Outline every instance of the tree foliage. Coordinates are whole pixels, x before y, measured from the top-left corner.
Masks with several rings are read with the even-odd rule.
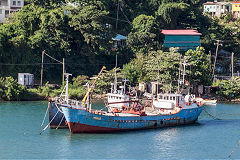
[[[16,80],[13,79],[13,77],[8,77],[4,78],[0,78],[0,99],[5,100],[21,100],[21,96],[22,98],[25,93],[26,95],[26,88],[25,88],[19,84],[18,84]]]
[[[220,88],[219,92],[218,90],[217,93],[220,97],[221,96],[230,101],[233,99],[240,98],[240,81],[239,77],[234,78],[229,80],[223,80],[216,83],[214,85]]]
[[[210,55],[208,54],[206,54],[205,49],[202,47],[197,47],[196,50],[188,50],[184,55],[188,57],[188,66],[189,64],[188,71],[189,79],[191,79],[198,83],[199,84],[204,84],[209,85],[211,82],[211,70],[210,59]]]

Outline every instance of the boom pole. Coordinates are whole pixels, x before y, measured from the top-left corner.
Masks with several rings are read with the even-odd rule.
[[[96,82],[102,73],[104,69],[107,69],[105,68],[107,67],[103,66],[97,77],[91,86],[88,90],[88,91],[84,97],[82,101],[83,103],[83,107],[87,106],[86,105],[86,100],[88,96],[90,93],[91,91],[92,93],[92,90]]]

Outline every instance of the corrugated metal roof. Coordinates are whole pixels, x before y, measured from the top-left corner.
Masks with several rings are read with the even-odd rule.
[[[127,38],[127,37],[120,34],[117,34],[116,37],[112,38],[114,40],[124,40],[122,39],[126,40]]]
[[[207,2],[202,5],[216,5],[216,3],[212,2]]]
[[[165,35],[203,35],[200,33],[196,30],[162,30],[162,32],[161,33]]]

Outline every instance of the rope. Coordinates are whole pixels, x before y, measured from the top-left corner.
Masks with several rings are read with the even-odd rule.
[[[215,120],[222,120],[224,119],[217,118],[217,117],[213,115],[208,112],[207,111],[205,108],[206,107],[203,108],[206,113]]]
[[[46,55],[50,58],[62,64],[64,63],[52,57],[46,53],[43,53]]]
[[[44,118],[41,125],[42,127],[45,121],[45,119],[47,115],[47,113],[49,109],[50,105],[48,105]]]
[[[232,155],[232,154],[235,150],[240,144],[240,140],[238,143],[229,155],[228,157],[229,159]]]
[[[44,132],[53,120],[56,116],[58,114],[59,110],[57,112],[48,124],[40,133],[41,136],[42,132]]]
[[[55,105],[59,112],[60,111],[63,115],[63,113],[57,105],[55,102]]]
[[[57,130],[62,122],[62,120],[63,120],[65,116],[63,115],[61,120],[56,129]]]

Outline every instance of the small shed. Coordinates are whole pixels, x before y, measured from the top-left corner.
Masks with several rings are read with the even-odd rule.
[[[165,37],[163,46],[170,48],[170,47],[174,47],[179,48],[179,51],[186,51],[190,49],[196,50],[196,47],[201,46],[200,40],[200,36],[203,35],[196,30],[182,29],[184,30],[162,30],[162,33]]]
[[[112,38],[112,39],[114,42],[114,46],[112,47],[116,48],[126,46],[126,43],[127,37],[120,34],[117,34],[116,37]]]
[[[30,87],[34,85],[34,75],[29,73],[18,73],[18,83],[24,86]]]

